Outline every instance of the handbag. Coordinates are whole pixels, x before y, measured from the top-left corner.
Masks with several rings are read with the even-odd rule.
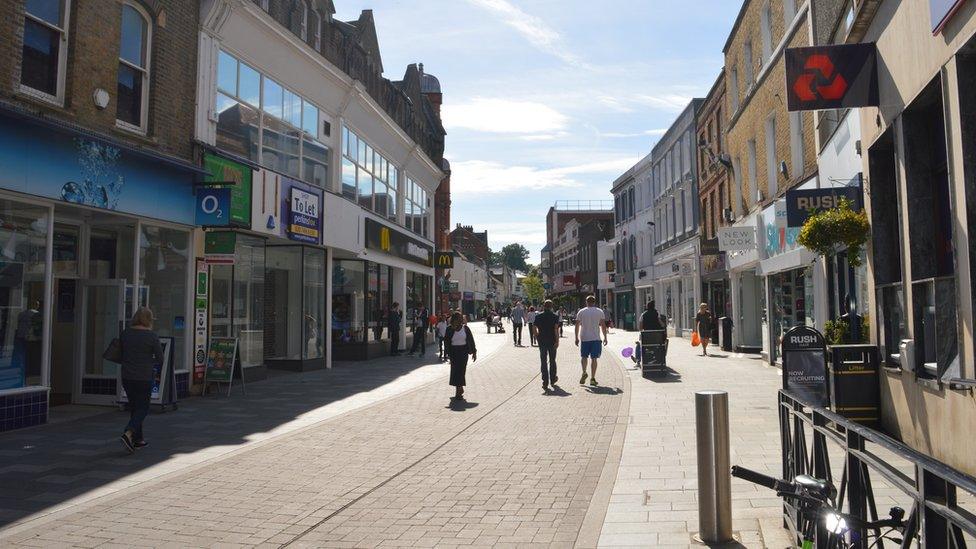
[[[693,347],[696,347],[700,345],[701,341],[700,337],[697,331],[693,331],[691,337],[691,343]]]
[[[122,347],[121,340],[116,336],[110,343],[103,353],[102,358],[114,363],[121,364],[122,360]]]

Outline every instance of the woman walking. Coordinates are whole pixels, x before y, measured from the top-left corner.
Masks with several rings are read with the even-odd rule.
[[[477,360],[477,352],[475,342],[471,330],[464,322],[460,312],[455,311],[452,315],[450,323],[445,334],[445,344],[449,346],[448,352],[450,363],[450,384],[456,388],[456,394],[451,400],[461,403],[465,400],[463,396],[465,383],[465,375],[469,354],[473,362]]]
[[[706,303],[701,303],[697,314],[695,318],[696,330],[698,332],[702,347],[702,356],[707,356],[707,347],[710,342],[711,335],[714,322],[713,316]]]
[[[121,350],[122,385],[128,397],[130,412],[130,419],[121,437],[122,444],[129,453],[147,445],[143,435],[143,422],[149,411],[154,374],[154,366],[163,362],[163,351],[158,335],[152,331],[154,319],[152,311],[146,307],[142,307],[137,310],[132,319],[130,328],[126,328],[120,336]]]

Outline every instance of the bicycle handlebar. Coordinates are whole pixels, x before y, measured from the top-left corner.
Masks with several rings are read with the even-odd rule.
[[[738,478],[763,486],[778,492],[796,492],[796,485],[755,471],[739,466],[733,466],[731,469],[731,475]]]

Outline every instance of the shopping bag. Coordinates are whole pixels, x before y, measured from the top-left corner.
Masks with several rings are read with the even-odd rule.
[[[691,337],[691,342],[692,346],[697,347],[701,342],[700,337],[697,331],[693,331]]]
[[[103,353],[102,358],[113,363],[121,364],[122,360],[122,348],[120,338],[113,338],[109,345]]]

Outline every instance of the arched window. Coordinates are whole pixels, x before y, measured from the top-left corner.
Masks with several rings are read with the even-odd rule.
[[[116,117],[119,126],[142,132],[146,132],[150,67],[151,27],[149,15],[140,7],[131,3],[123,3],[121,15],[121,32],[117,80]]]
[[[322,18],[320,14],[317,10],[312,10],[312,15],[313,45],[316,51],[321,51],[322,24]]]

